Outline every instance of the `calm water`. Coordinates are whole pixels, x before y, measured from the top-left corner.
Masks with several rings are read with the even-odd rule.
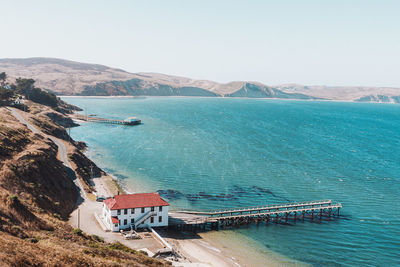
[[[342,202],[344,218],[338,221],[317,223],[299,222],[294,226],[276,225],[242,228],[234,231],[245,234],[258,242],[262,246],[296,260],[319,266],[400,266],[400,105],[266,100],[257,99],[179,98],[99,99],[79,98],[65,98],[66,101],[86,109],[87,114],[95,113],[100,116],[122,119],[134,115],[143,120],[143,125],[132,127],[88,123],[73,129],[71,133],[74,139],[86,141],[89,146],[89,156],[102,167],[119,178],[129,191],[171,190],[160,192],[177,208],[208,209],[324,199]]]

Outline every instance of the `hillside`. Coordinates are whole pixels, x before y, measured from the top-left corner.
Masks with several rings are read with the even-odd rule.
[[[255,82],[233,82],[225,84],[203,80],[196,80],[180,77],[154,73],[129,73],[122,70],[95,64],[88,64],[58,59],[48,58],[29,58],[25,59],[0,59],[0,72],[6,72],[10,78],[25,77],[34,78],[37,86],[48,90],[60,95],[108,96],[127,96],[125,95],[138,96],[148,95],[155,96],[242,96],[251,97],[294,98],[307,99],[314,98],[305,95],[286,93],[274,88]]]
[[[73,229],[67,222],[70,213],[75,207],[79,193],[74,183],[71,179],[71,174],[57,157],[57,145],[51,140],[42,134],[34,133],[23,124],[19,123],[9,110],[4,107],[0,107],[0,261],[2,266],[165,266],[166,262],[150,258],[143,254],[126,247],[118,243],[107,243],[97,236],[88,235],[77,229]],[[63,127],[53,122],[50,118],[55,116],[60,124],[70,121],[62,114],[40,104],[30,103],[29,107],[30,113],[20,112],[43,133],[70,141],[69,137]],[[90,161],[82,153],[78,152],[78,143],[72,141],[72,146],[77,146],[72,158],[77,166],[79,162]],[[85,177],[77,170],[79,178],[85,182]]]
[[[361,86],[353,87],[308,86],[293,84],[270,86],[258,82],[244,81],[237,81],[224,84],[206,80],[200,80],[155,73],[130,73],[123,70],[96,64],[89,64],[51,58],[28,58],[24,59],[0,59],[0,72],[6,72],[11,78],[24,77],[29,77],[36,80],[36,85],[60,95],[105,96],[201,96],[216,97],[220,96],[229,97],[273,98],[292,99],[318,99],[352,101],[385,102],[400,103],[400,88],[372,87]]]

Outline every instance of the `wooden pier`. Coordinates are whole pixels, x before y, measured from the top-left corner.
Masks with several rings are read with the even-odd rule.
[[[342,207],[341,203],[333,204],[331,200],[324,200],[320,201],[315,201],[291,203],[283,204],[241,208],[207,211],[180,211],[170,214],[169,225],[178,229],[199,230],[213,229],[218,230],[220,227],[235,226],[246,224],[253,222],[257,224],[262,223],[288,223],[289,220],[295,222],[299,220],[303,221],[306,219],[312,221],[326,219],[331,220],[335,217],[337,218]]]
[[[129,118],[125,120],[109,119],[91,116],[86,116],[79,114],[74,114],[74,118],[85,121],[92,122],[102,123],[113,124],[127,125],[129,126],[141,124],[141,120],[139,120],[133,117]]]

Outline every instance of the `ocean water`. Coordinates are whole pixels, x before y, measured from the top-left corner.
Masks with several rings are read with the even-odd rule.
[[[400,266],[400,105],[361,103],[290,101],[258,99],[142,97],[138,98],[108,99],[100,98],[63,98],[68,102],[85,109],[85,113],[102,117],[123,119],[130,116],[138,116],[144,123],[136,127],[90,123],[71,129],[73,139],[85,141],[89,145],[88,155],[100,166],[118,178],[120,182],[128,191],[143,192],[159,190],[175,209],[213,209],[326,199],[343,203],[342,218],[334,221],[317,223],[301,222],[291,225],[261,225],[229,230],[236,234],[244,234],[266,249],[282,254],[294,260],[317,266]]]

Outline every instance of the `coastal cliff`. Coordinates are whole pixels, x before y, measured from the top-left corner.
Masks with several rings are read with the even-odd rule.
[[[34,133],[16,119],[6,107],[0,107],[0,261],[7,266],[57,265],[80,266],[166,266],[167,262],[150,258],[119,243],[106,243],[98,236],[85,234],[81,230],[72,228],[67,221],[71,212],[75,209],[79,193],[72,179],[80,179],[87,184],[87,190],[90,190],[88,171],[89,165],[94,166],[94,172],[102,172],[99,168],[79,151],[83,144],[71,140],[62,124],[69,121],[66,115],[42,105],[28,102],[30,112],[18,111],[28,121],[36,126],[40,133]],[[70,157],[77,166],[76,172],[79,177],[71,177],[71,170],[67,169],[57,157],[58,149],[57,145],[46,136],[53,136],[70,143],[71,150]]]

